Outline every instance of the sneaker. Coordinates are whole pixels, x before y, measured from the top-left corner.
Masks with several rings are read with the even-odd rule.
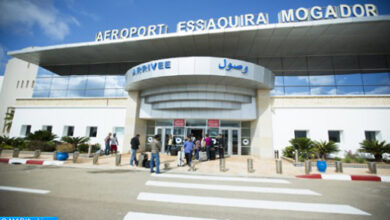
[[[149,172],[152,173],[154,173],[154,171]]]

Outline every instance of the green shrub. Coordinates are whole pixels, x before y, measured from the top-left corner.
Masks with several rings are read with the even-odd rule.
[[[341,161],[341,158],[339,157],[335,157],[334,160],[337,161]]]
[[[59,152],[70,153],[74,151],[74,146],[72,144],[66,143],[62,143],[64,144],[57,145],[56,149],[58,153]]]
[[[285,147],[283,150],[282,155],[283,153],[283,156],[292,158],[294,157],[294,153],[295,149],[293,146],[288,146],[290,147]]]
[[[301,156],[304,158],[308,158],[312,156],[314,152],[313,142],[308,138],[294,138],[289,141],[291,145],[294,149],[298,150],[300,156]]]
[[[95,143],[97,144],[92,145],[92,152],[96,152],[96,151],[101,149],[101,145],[99,143]]]
[[[351,163],[352,160],[351,159],[346,157],[344,160],[345,163]]]
[[[314,148],[315,152],[317,152],[322,159],[323,160],[327,159],[326,158],[326,155],[331,153],[338,152],[339,150],[337,144],[332,141],[314,141]]]
[[[81,153],[87,153],[89,148],[89,145],[87,144],[82,144],[78,145],[78,151]]]
[[[366,160],[365,159],[360,157],[356,157],[355,160],[355,162],[360,163],[364,163]]]
[[[28,149],[32,151],[39,150],[41,150],[43,152],[51,152],[55,151],[56,147],[56,144],[54,142],[50,142],[35,140],[31,140],[33,141],[29,141],[28,145]]]
[[[57,138],[57,136],[49,131],[45,130],[38,130],[33,133],[29,134],[26,139],[32,141],[45,141],[47,142],[52,141]]]
[[[383,152],[384,153],[390,153],[390,144],[389,144],[384,141],[380,142],[376,140],[364,140],[361,144],[360,142],[361,148],[358,150],[361,152],[365,152],[373,154],[375,157],[376,161],[381,161]]]

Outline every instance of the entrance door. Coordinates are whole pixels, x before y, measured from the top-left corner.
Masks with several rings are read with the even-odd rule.
[[[172,128],[168,127],[156,127],[156,134],[158,134],[161,138],[160,140],[162,145],[161,152],[162,153],[164,153],[167,146],[168,145],[169,135],[172,135]]]
[[[229,155],[241,155],[241,142],[239,141],[241,138],[241,133],[239,129],[235,128],[224,128],[226,129],[222,129],[222,137],[224,140],[226,144],[225,147],[225,154]]]

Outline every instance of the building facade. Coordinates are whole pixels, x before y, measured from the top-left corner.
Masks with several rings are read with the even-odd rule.
[[[273,157],[274,150],[280,150],[289,145],[289,140],[295,137],[308,137],[314,140],[333,140],[340,146],[339,156],[343,156],[346,151],[356,151],[364,139],[390,140],[390,16],[384,15],[379,16],[372,12],[372,6],[367,6],[371,15],[319,20],[312,19],[289,23],[267,24],[220,29],[209,31],[167,33],[162,35],[106,40],[104,36],[98,41],[36,48],[29,48],[9,53],[13,58],[7,66],[1,96],[1,115],[11,108],[16,111],[9,136],[23,136],[38,129],[48,129],[59,136],[90,136],[91,142],[103,144],[105,136],[110,132],[117,133],[120,140],[119,151],[128,153],[130,138],[141,133],[143,144],[149,142],[154,134],[160,134],[165,147],[168,135],[172,135],[178,145],[182,144],[185,137],[191,134],[201,137],[208,133],[212,138],[221,133],[228,143],[225,152],[229,155],[254,155],[266,158]],[[44,69],[51,71],[52,75],[42,75],[38,72]]]

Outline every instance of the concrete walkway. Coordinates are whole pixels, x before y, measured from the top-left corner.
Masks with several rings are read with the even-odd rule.
[[[225,158],[226,162],[226,172],[221,172],[219,168],[219,159],[210,161],[198,162],[200,161],[195,161],[195,167],[196,171],[189,171],[189,166],[177,167],[177,157],[164,154],[160,154],[160,168],[161,172],[180,173],[189,173],[208,174],[213,175],[218,174],[222,175],[243,176],[259,176],[282,177],[293,177],[304,174],[304,167],[295,167],[290,161],[282,160],[283,174],[276,174],[276,165],[274,159],[259,159],[259,157],[253,156],[233,156]],[[129,164],[130,158],[130,154],[122,154],[121,162],[121,166],[115,166],[115,156],[113,155],[99,157],[98,164],[93,166],[92,158],[88,158],[82,154],[78,159],[77,163],[72,163],[72,154],[63,166],[69,167],[82,168],[107,169],[127,169],[141,171],[149,171],[148,169],[141,167],[131,167]],[[369,173],[367,168],[350,168],[343,166],[343,174],[352,175],[376,175]],[[377,175],[383,175],[390,176],[390,168],[377,168]],[[39,159],[49,161],[53,160],[53,153],[42,153]],[[33,152],[24,152],[22,151],[18,158],[32,159]],[[247,170],[247,159],[253,159],[254,172],[250,173]],[[12,158],[12,153],[10,152],[3,152],[0,158]],[[336,174],[335,167],[328,167],[326,174]],[[314,165],[311,173],[314,174],[319,173]]]

